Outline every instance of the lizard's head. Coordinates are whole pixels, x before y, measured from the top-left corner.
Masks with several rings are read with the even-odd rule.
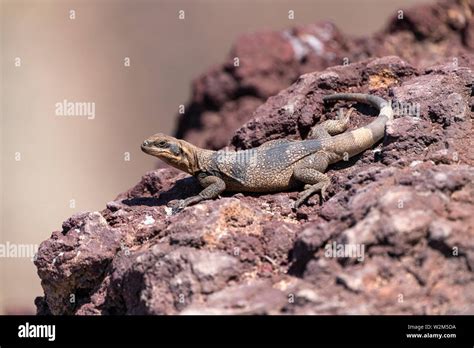
[[[185,172],[192,174],[197,170],[196,155],[196,147],[188,142],[160,133],[158,133],[146,139],[141,146],[142,151],[150,155],[157,157],[172,166]]]

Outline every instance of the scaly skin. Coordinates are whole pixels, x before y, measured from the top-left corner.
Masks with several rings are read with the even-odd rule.
[[[379,109],[379,116],[371,123],[363,127],[347,132],[351,110],[343,118],[336,120],[328,120],[313,127],[305,140],[293,141],[282,139],[270,141],[254,149],[238,151],[213,151],[199,148],[185,141],[159,133],[152,136],[145,140],[141,147],[144,152],[159,158],[173,166],[196,177],[204,188],[198,195],[180,201],[174,208],[180,209],[203,200],[215,198],[224,191],[245,192],[274,192],[292,189],[304,184],[304,188],[295,203],[295,207],[300,206],[305,200],[316,192],[321,192],[323,199],[331,179],[324,173],[329,165],[358,154],[371,147],[383,138],[386,124],[393,118],[393,112],[389,103],[380,97],[364,94],[336,94],[322,98],[326,102],[340,100],[354,101],[369,104]]]

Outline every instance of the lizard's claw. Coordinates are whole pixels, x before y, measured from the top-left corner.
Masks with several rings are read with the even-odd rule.
[[[292,208],[295,209],[296,209],[301,205],[303,201],[300,199],[299,199],[295,201]]]
[[[329,186],[323,186],[320,191],[321,201],[322,202],[326,201],[328,199],[327,188]]]
[[[179,212],[185,208],[185,201],[182,199],[178,200],[171,201],[168,205],[172,210],[172,214],[175,214]]]
[[[191,205],[198,203],[203,200],[202,196],[201,195],[197,195],[195,196],[189,197],[185,199],[182,199],[177,201],[173,201],[168,204],[172,209],[172,213],[176,213],[179,212],[188,206]]]
[[[324,185],[318,184],[310,185],[312,184],[306,184],[303,191],[299,193],[298,198],[295,202],[294,205],[295,210],[297,208],[303,203],[311,196],[318,191],[320,191],[321,203],[327,200],[327,189],[329,185],[329,183]]]
[[[308,199],[311,194],[311,193],[308,192],[308,190],[304,190],[298,194],[298,198],[294,203],[294,204],[293,208],[296,209],[300,206]]]

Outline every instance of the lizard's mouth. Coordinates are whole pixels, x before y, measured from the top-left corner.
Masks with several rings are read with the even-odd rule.
[[[145,152],[147,152],[149,143],[147,143],[149,142],[145,140],[142,144],[141,146],[141,150]]]
[[[161,159],[165,158],[170,157],[169,153],[170,152],[166,149],[157,148],[154,144],[155,143],[145,140],[141,145],[141,150],[145,153],[149,155],[157,157]]]
[[[153,150],[153,148],[152,143],[147,140],[145,140],[141,145],[141,150],[146,153],[148,154],[152,154]]]

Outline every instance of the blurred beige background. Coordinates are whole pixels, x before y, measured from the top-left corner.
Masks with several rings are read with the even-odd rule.
[[[344,32],[359,35],[369,34],[381,28],[387,19],[400,9],[421,2],[416,0],[322,0],[300,1],[229,0],[225,1],[204,0],[171,1],[165,0],[71,0],[2,0],[1,17],[1,172],[0,243],[38,244],[60,228],[63,221],[75,212],[100,210],[119,193],[138,182],[142,174],[155,166],[154,159],[141,153],[139,146],[145,137],[158,131],[169,133],[174,132],[174,120],[179,104],[186,103],[190,92],[190,81],[226,56],[233,41],[241,33],[263,29],[279,29],[329,18]],[[0,313],[34,313],[34,298],[43,293],[33,263],[29,258],[0,258]],[[64,100],[76,102],[95,102],[95,119],[89,120],[85,117],[64,117],[55,115],[55,104]],[[178,20],[178,10],[185,10],[185,21]],[[287,16],[290,9],[295,10],[295,20],[291,21]],[[130,67],[124,67],[124,57],[130,57]],[[124,161],[124,152],[130,152],[130,161]],[[75,11],[75,19],[70,19],[71,10]]]

